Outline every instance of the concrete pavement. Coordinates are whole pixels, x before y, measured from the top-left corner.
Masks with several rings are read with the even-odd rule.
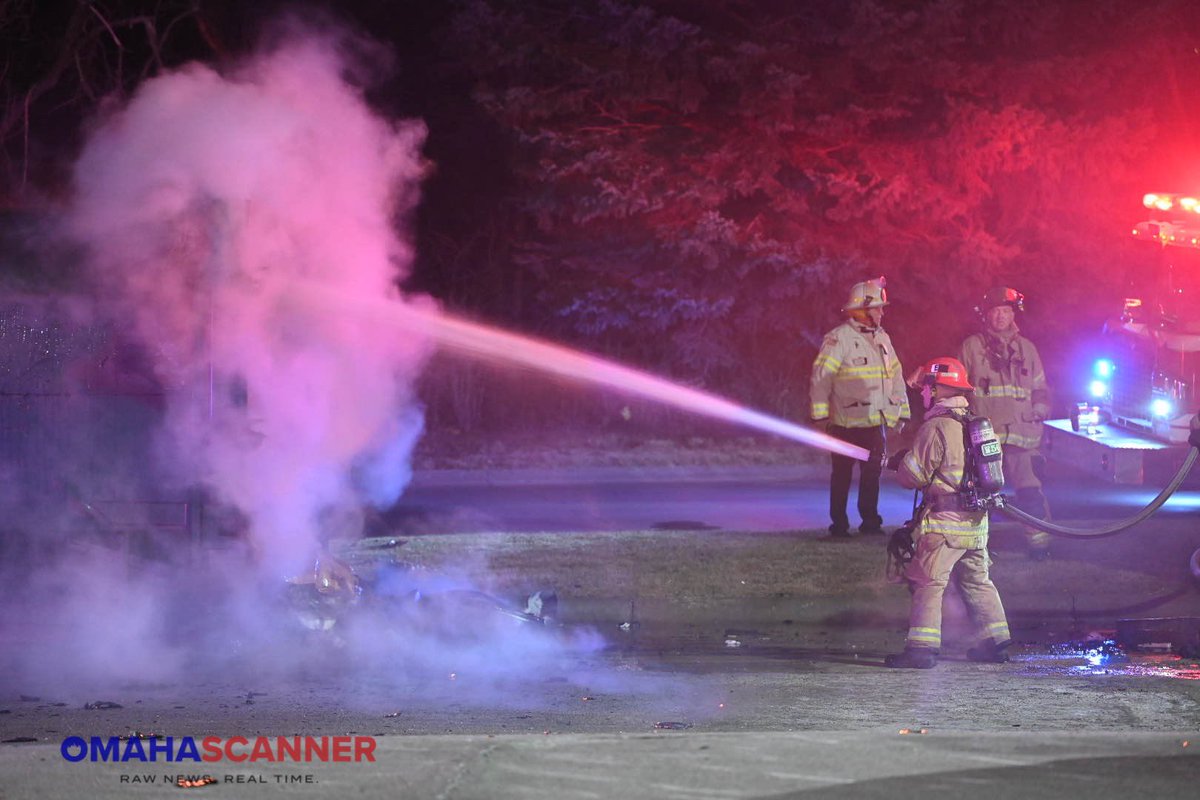
[[[220,783],[194,791],[207,798],[288,797],[452,798],[459,800],[642,798],[649,800],[719,800],[723,798],[961,798],[1056,798],[1085,796],[1093,800],[1192,794],[1200,772],[1194,733],[1070,733],[902,732],[894,730],[702,734],[665,731],[626,735],[437,736],[380,738],[375,764],[266,765],[232,770],[208,770]],[[163,779],[195,770],[63,763],[54,746],[0,748],[0,770],[5,798],[87,797],[96,799],[177,796],[180,791]],[[135,776],[152,783],[132,783]]]

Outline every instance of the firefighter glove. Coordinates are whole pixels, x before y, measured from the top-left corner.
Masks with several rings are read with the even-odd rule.
[[[895,471],[898,470],[900,463],[909,452],[909,448],[904,448],[891,456],[887,459],[886,464],[887,469]]]

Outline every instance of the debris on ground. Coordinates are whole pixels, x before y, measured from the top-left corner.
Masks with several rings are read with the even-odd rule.
[[[927,734],[929,729],[923,728],[914,729],[910,728],[903,728],[898,731],[899,735],[920,734]]]
[[[362,593],[362,585],[354,572],[347,564],[323,551],[315,560],[312,569],[287,579],[290,600],[295,607],[299,620],[304,627],[313,631],[327,631],[333,628],[339,616],[350,606],[357,604]]]
[[[544,623],[551,621],[557,617],[558,601],[556,592],[552,590],[540,590],[528,596],[524,614],[537,618]]]
[[[1185,657],[1200,657],[1200,617],[1186,617],[1136,618],[1118,620],[1113,637],[1129,651],[1156,653],[1173,652]]]
[[[724,641],[724,646],[728,648],[738,648],[742,646],[742,642],[738,639],[733,637],[727,637]]]
[[[691,723],[672,721],[664,721],[655,723],[654,728],[660,730],[682,730],[689,729],[693,727]]]
[[[82,707],[86,710],[106,710],[123,708],[123,705],[110,701],[95,701],[87,703]]]

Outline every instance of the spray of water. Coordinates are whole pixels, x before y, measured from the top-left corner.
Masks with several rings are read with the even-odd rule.
[[[395,289],[411,261],[410,247],[396,233],[395,219],[415,203],[423,125],[391,123],[370,112],[358,84],[346,81],[345,36],[294,31],[263,54],[224,74],[198,64],[151,80],[98,124],[77,163],[72,233],[88,247],[95,291],[108,317],[149,356],[166,404],[152,477],[162,485],[207,487],[212,499],[244,516],[248,550],[179,569],[170,559],[133,568],[120,550],[68,552],[61,568],[32,580],[26,597],[4,609],[8,620],[40,631],[20,646],[0,648],[18,663],[3,673],[84,687],[84,680],[163,679],[209,666],[214,674],[268,675],[308,661],[308,647],[288,636],[272,604],[284,578],[309,568],[324,536],[357,536],[363,506],[391,504],[409,479],[409,454],[423,422],[411,388],[432,342],[636,394],[852,456],[863,455],[848,445],[716,397],[589,356],[438,314],[431,303],[404,297]],[[474,612],[452,609],[444,620],[407,620],[390,606],[345,631],[347,652],[391,681],[408,668],[438,671],[459,663],[500,681],[522,672],[527,656],[545,657],[566,651],[536,632],[477,625],[467,638],[441,635]]]
[[[587,353],[467,320],[416,304],[401,306],[372,302],[364,303],[355,298],[331,295],[310,286],[306,292],[310,303],[323,305],[333,303],[329,313],[368,315],[409,334],[427,336],[440,344],[480,358],[520,366],[656,401],[681,410],[770,433],[802,444],[861,460],[870,458],[867,450],[818,431],[795,424],[736,403],[726,398],[679,384]]]

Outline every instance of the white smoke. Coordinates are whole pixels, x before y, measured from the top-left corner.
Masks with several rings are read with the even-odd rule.
[[[199,64],[147,81],[125,105],[107,113],[77,162],[73,231],[88,246],[98,287],[114,315],[123,317],[151,355],[169,402],[160,451],[176,485],[200,484],[245,515],[258,562],[271,577],[293,574],[310,564],[321,537],[359,532],[337,529],[336,520],[353,520],[364,502],[384,506],[395,501],[409,479],[408,457],[423,420],[411,387],[427,351],[427,342],[381,329],[337,304],[318,309],[309,298],[325,288],[332,297],[405,303],[396,287],[411,263],[411,247],[396,234],[397,219],[414,204],[423,167],[419,152],[426,131],[420,122],[390,123],[371,112],[359,89],[347,82],[342,37],[296,36],[224,75]]]
[[[0,670],[30,689],[81,692],[134,681],[213,677],[237,681],[303,674],[325,654],[336,668],[376,681],[382,695],[396,694],[424,676],[462,675],[455,687],[493,703],[508,680],[539,681],[537,667],[562,655],[593,652],[603,643],[591,632],[557,632],[499,611],[464,579],[449,580],[416,568],[372,587],[369,565],[362,565],[367,591],[335,629],[310,636],[305,610],[331,599],[281,579],[310,573],[324,537],[352,538],[361,532],[364,506],[393,504],[410,478],[409,455],[423,423],[412,385],[430,347],[422,326],[385,324],[394,311],[419,307],[419,320],[435,319],[429,299],[404,297],[396,287],[410,265],[411,249],[397,234],[397,222],[414,204],[423,167],[419,154],[425,131],[419,122],[393,124],[374,114],[346,75],[341,38],[294,33],[277,47],[225,74],[197,64],[149,81],[99,123],[78,162],[71,231],[86,244],[98,300],[149,355],[167,398],[152,484],[156,489],[206,486],[219,510],[235,507],[246,520],[245,539],[206,536],[200,549],[173,538],[164,557],[136,558],[140,532],[109,530],[70,543],[55,563],[26,580],[21,598],[0,612],[22,647],[0,648]],[[114,465],[107,481],[123,481]]]

